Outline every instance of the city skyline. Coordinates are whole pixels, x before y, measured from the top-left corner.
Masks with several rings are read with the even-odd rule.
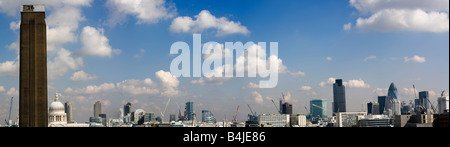
[[[101,101],[103,112],[110,118],[117,118],[119,109],[129,102],[133,105],[133,110],[140,109],[157,114],[164,109],[167,99],[172,98],[165,115],[178,114],[178,107],[189,101],[194,102],[194,109],[198,117],[202,110],[210,110],[219,122],[225,114],[229,120],[238,105],[242,106],[237,120],[245,120],[250,111],[243,106],[250,104],[257,113],[278,113],[270,100],[279,101],[283,92],[286,96],[286,101],[292,104],[294,114],[302,113],[306,114],[304,107],[310,107],[310,99],[327,99],[328,116],[332,116],[333,84],[336,79],[342,79],[345,88],[347,112],[361,111],[361,104],[365,105],[370,101],[377,101],[378,96],[388,96],[389,83],[395,83],[398,90],[398,100],[408,102],[415,99],[412,84],[417,87],[416,93],[427,90],[430,99],[435,105],[442,89],[448,96],[449,84],[448,0],[434,0],[409,4],[399,1],[394,5],[386,1],[370,4],[358,0],[309,2],[301,1],[245,1],[209,2],[211,1],[153,0],[149,2],[112,0],[103,1],[81,0],[76,2],[66,1],[33,1],[29,0],[13,1],[0,0],[0,6],[0,56],[0,119],[6,118],[8,114],[10,98],[14,97],[13,107],[11,115],[13,120],[18,112],[18,53],[20,22],[20,5],[24,3],[41,3],[46,5],[48,65],[48,100],[50,104],[56,90],[60,93],[60,102],[71,101],[73,121],[86,122],[93,113],[93,104],[97,101]],[[225,42],[230,41],[279,42],[279,82],[277,87],[269,89],[257,89],[260,78],[174,78],[169,71],[170,63],[176,56],[169,55],[170,45],[177,41],[183,41],[191,44],[193,33],[202,33],[202,44],[210,41]],[[388,16],[404,16],[409,27],[403,26]],[[418,24],[411,20],[417,17],[426,19],[429,24]]]

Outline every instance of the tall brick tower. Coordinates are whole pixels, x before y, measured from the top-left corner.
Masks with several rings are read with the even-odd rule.
[[[19,95],[20,99],[19,110],[19,127],[48,127],[47,86],[47,50],[45,14],[45,5],[22,5],[21,10],[20,41],[20,75],[19,88],[20,90]]]

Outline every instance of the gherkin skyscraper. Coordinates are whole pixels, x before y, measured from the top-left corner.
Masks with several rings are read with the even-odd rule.
[[[389,99],[398,99],[398,91],[395,85],[393,84],[395,83],[391,83],[391,85],[390,85],[388,90],[388,94],[387,96],[391,98]]]

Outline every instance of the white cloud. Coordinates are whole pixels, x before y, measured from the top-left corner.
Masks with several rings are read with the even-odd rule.
[[[264,100],[262,96],[262,95],[255,91],[253,91],[252,94],[254,97],[254,102],[257,104],[261,104],[259,105],[263,104]]]
[[[427,1],[421,0],[350,0],[350,4],[361,12],[364,13],[375,12],[386,9],[422,9],[428,11],[449,11],[449,1],[447,0],[425,0]]]
[[[160,95],[165,96],[172,97],[170,96],[175,96],[180,94],[180,92],[177,88],[179,84],[179,80],[170,73],[162,70],[159,71],[155,73],[156,78],[160,80],[161,82],[162,88],[160,91]]]
[[[370,88],[370,85],[366,83],[365,82],[364,80],[360,79],[356,80],[343,81],[343,85],[344,85],[350,88]],[[336,78],[330,77],[325,83],[324,81],[319,83],[318,85],[322,87],[326,87],[325,86],[334,84],[336,80]]]
[[[336,78],[331,77],[329,78],[328,79],[326,82],[321,82],[320,81],[319,86],[324,87],[327,85],[331,85],[335,83]]]
[[[371,13],[371,16],[367,18],[358,18],[356,22],[356,26],[361,29],[370,29],[389,32],[392,31],[409,31],[432,32],[448,32],[449,28],[449,19],[448,15],[449,11],[449,1],[447,0],[393,0],[350,0],[350,4],[363,14]]]
[[[0,12],[5,13],[11,16],[13,16],[17,15],[20,10],[21,9],[19,9],[22,4],[45,4],[46,8],[46,9],[50,8],[66,6],[90,6],[91,1],[93,0],[0,0]]]
[[[351,30],[352,26],[352,23],[350,22],[346,24],[344,24],[343,29],[343,30],[347,31]]]
[[[98,77],[90,75],[86,73],[82,70],[74,73],[73,73],[72,77],[69,78],[73,81],[86,81],[95,79]]]
[[[0,63],[0,76],[7,75],[5,76],[14,77],[18,77],[19,65],[19,61],[15,60],[13,61],[6,61],[2,63]]]
[[[449,22],[448,13],[444,12],[427,12],[419,9],[413,10],[400,10],[386,9],[378,12],[368,18],[358,18],[356,26],[361,29],[368,29],[366,28],[382,31],[410,31],[433,32],[448,32],[449,28]]]
[[[327,61],[331,61],[332,59],[332,57],[327,57],[325,58]]]
[[[425,57],[421,57],[416,55],[411,58],[407,57],[404,57],[404,62],[409,62],[422,63],[426,62],[426,58]]]
[[[377,94],[378,96],[382,96],[387,95],[388,91],[388,88],[377,88],[372,91],[372,92]]]
[[[80,57],[73,57],[72,53],[69,51],[63,48],[61,48],[57,53],[57,54],[53,61],[49,60],[47,64],[48,66],[48,75],[49,79],[54,79],[57,77],[62,76],[66,73],[67,73],[69,69],[76,70],[82,67],[83,67],[83,59]]]
[[[19,96],[19,92],[14,88],[9,88],[11,89],[7,91],[7,96],[12,97],[18,97]]]
[[[165,20],[176,16],[176,9],[174,5],[166,2],[165,0],[108,0],[105,5],[110,9],[109,23],[112,25],[123,23],[127,16],[128,15],[134,16],[138,20],[136,24],[152,24],[157,23],[161,20]]]
[[[310,86],[303,86],[299,89],[303,91],[308,91],[312,90],[312,87]]]
[[[216,35],[219,36],[223,36],[233,34],[242,34],[246,35],[250,33],[246,26],[242,26],[240,22],[236,22],[230,21],[225,17],[217,18],[211,14],[208,10],[202,10],[198,15],[194,16],[196,20],[194,20],[190,17],[187,16],[183,17],[178,17],[173,20],[171,25],[170,28],[171,32],[178,33],[200,33],[206,30],[211,29],[215,29],[217,30]]]
[[[4,86],[0,86],[0,92],[5,92],[5,90]]]
[[[119,54],[122,52],[117,49],[114,49],[110,46],[108,38],[103,34],[104,30],[102,28],[98,29],[89,26],[85,26],[87,27],[84,27],[80,37],[81,39],[82,47],[79,52],[82,55],[92,56],[107,57],[112,57],[113,53],[115,54]]]
[[[244,89],[246,88],[255,89],[261,87],[259,85],[252,82],[248,82],[250,83],[246,86],[242,88]]]
[[[288,71],[288,73],[292,76],[297,77],[302,76],[302,77],[306,76],[306,73],[301,71],[294,72]]]
[[[374,56],[369,56],[365,58],[364,61],[373,60],[371,59],[376,59],[378,57]]]
[[[144,95],[148,95],[170,97],[177,96],[183,93],[177,89],[178,85],[179,85],[179,81],[169,73],[161,70],[155,73],[156,77],[159,79],[160,83],[155,83],[152,79],[148,78],[142,80],[130,79],[115,83],[104,83],[100,85],[90,85],[83,88],[75,89],[71,88],[67,88],[63,91],[69,94],[85,96],[86,95],[95,95],[109,93],[115,93],[120,92],[121,94],[125,94],[133,96]]]
[[[366,83],[361,79],[357,80],[349,80],[348,82],[344,82],[344,85],[348,86],[350,88],[370,88],[370,85]]]
[[[133,95],[151,95],[158,94],[159,92],[159,91],[155,86],[151,79],[149,78],[148,78],[144,80],[143,81],[131,79],[132,80],[126,80],[115,84],[120,91]]]

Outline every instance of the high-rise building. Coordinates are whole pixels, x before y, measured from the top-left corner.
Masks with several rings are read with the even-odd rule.
[[[67,115],[67,122],[69,123],[74,122],[72,116],[72,106],[71,102],[68,101],[64,104],[65,108],[65,112]]]
[[[281,105],[282,110],[282,114],[292,114],[292,104],[288,102],[285,102],[285,103]]]
[[[130,102],[129,101],[126,105],[125,103],[123,110],[124,108],[124,116],[126,116],[130,113],[132,112],[132,106]]]
[[[211,123],[216,123],[216,120],[214,116],[211,112],[212,111],[206,110],[202,110],[202,122]]]
[[[185,114],[185,118],[188,120],[193,120],[193,112],[194,114],[193,102],[189,101],[187,103],[186,101]]]
[[[96,101],[98,102],[95,102],[94,107],[94,117],[100,117],[99,113],[100,114],[102,114],[102,106],[100,101]]]
[[[387,97],[388,96],[392,99],[398,99],[398,91],[394,83],[390,83],[392,84],[389,86]]]
[[[438,98],[438,113],[441,114],[446,113],[444,112],[449,112],[449,96],[442,96]]]
[[[379,111],[379,114],[384,114],[385,107],[387,96],[378,96]]]
[[[327,100],[325,99],[312,99],[314,100],[310,100],[310,112],[312,117],[315,117],[323,119],[325,121],[327,121]]]
[[[387,96],[385,102],[385,109],[388,115],[401,115],[401,104],[399,100],[398,99],[398,91],[394,83],[391,83],[388,90]]]
[[[48,122],[47,77],[47,42],[46,40],[47,36],[46,32],[47,28],[45,20],[45,5],[22,5],[21,8],[20,41],[20,62],[19,95],[20,99],[19,106],[19,127],[48,127]]]
[[[336,79],[335,83],[333,85],[333,113],[344,112],[346,112],[346,102],[345,91],[345,87],[343,84],[343,83],[342,79]]]
[[[429,102],[429,92],[427,91],[422,91],[420,92],[419,93],[419,100],[421,108],[423,108],[423,111],[427,113],[428,115],[431,111],[431,110]]]

